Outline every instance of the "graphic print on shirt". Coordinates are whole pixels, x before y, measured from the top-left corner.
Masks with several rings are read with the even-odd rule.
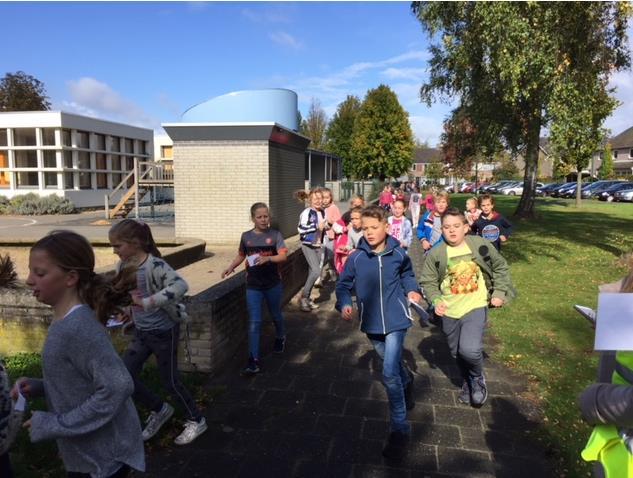
[[[393,237],[399,241],[402,241],[403,237],[403,219],[397,220],[394,219],[390,224],[389,227],[389,234]]]
[[[491,242],[494,242],[498,240],[500,236],[500,231],[499,227],[493,224],[489,224],[484,227],[481,232],[481,236]]]
[[[461,258],[450,259],[447,265],[447,275],[446,275],[451,294],[457,295],[460,294],[468,294],[476,292],[479,288],[479,283],[478,285],[480,270],[478,266],[473,260],[464,260]]]

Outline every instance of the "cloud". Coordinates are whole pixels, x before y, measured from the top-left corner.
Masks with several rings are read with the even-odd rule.
[[[107,84],[90,77],[83,77],[76,80],[71,80],[67,83],[71,99],[62,101],[63,108],[81,114],[123,122],[143,127],[154,128],[160,126],[160,120],[149,115],[138,105],[122,96]]]
[[[605,122],[605,126],[611,130],[611,136],[614,136],[633,126],[633,77],[630,71],[621,71],[613,75],[609,83],[609,86],[616,89],[614,96],[619,100],[621,104]]]
[[[410,116],[409,118],[412,129],[416,137],[421,141],[426,141],[430,146],[435,147],[439,144],[440,138],[443,131],[443,119],[435,116]]]
[[[416,80],[420,81],[427,77],[427,68],[389,68],[382,71],[381,74],[389,79],[395,79]]]
[[[274,42],[282,46],[290,48],[296,50],[300,50],[303,48],[303,44],[288,33],[282,31],[278,31],[269,34],[269,38]]]
[[[287,11],[282,11],[280,8],[270,9],[271,8],[254,10],[249,8],[245,8],[241,10],[241,15],[254,23],[290,23],[290,18],[287,13]]]

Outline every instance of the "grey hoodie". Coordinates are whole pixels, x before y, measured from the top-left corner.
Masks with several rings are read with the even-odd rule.
[[[92,309],[86,305],[82,305],[69,313],[64,319],[51,323],[42,353],[43,371],[43,381],[30,379],[33,395],[44,394],[48,407],[48,412],[34,411],[31,421],[30,435],[33,442],[49,439],[56,439],[61,457],[68,472],[88,473],[94,478],[106,477],[114,473],[124,464],[138,470],[144,471],[144,451],[139,418],[131,398],[134,388],[133,382],[125,366],[113,347],[104,327],[98,322]]]

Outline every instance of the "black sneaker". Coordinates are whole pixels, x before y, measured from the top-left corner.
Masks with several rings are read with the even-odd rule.
[[[386,446],[383,449],[382,454],[386,459],[396,461],[400,461],[406,455],[407,447],[409,439],[409,435],[398,431],[395,431],[390,433]]]
[[[285,348],[285,337],[283,338],[276,338],[274,343],[273,352],[273,353],[278,354],[280,354],[284,352]]]
[[[415,406],[415,402],[413,394],[414,390],[414,376],[412,372],[408,371],[409,378],[409,382],[407,384],[404,388],[404,396],[405,400],[406,410],[412,410]]]
[[[261,372],[261,369],[259,364],[259,360],[255,359],[251,357],[249,360],[248,364],[242,371],[243,374],[247,376],[252,376],[257,374]]]
[[[458,401],[462,403],[470,405],[471,403],[471,393],[470,389],[469,382],[468,380],[464,379],[460,392],[458,396]]]
[[[471,378],[471,399],[472,405],[476,407],[480,407],[486,402],[488,395],[485,379],[483,374],[478,377]]]

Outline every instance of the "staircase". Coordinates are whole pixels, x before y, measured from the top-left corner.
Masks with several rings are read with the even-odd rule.
[[[166,161],[160,162],[138,161],[135,157],[134,164],[134,169],[130,171],[110,194],[105,195],[105,215],[106,219],[126,218],[133,209],[135,212],[135,217],[139,218],[138,211],[139,205],[141,201],[153,186],[162,186],[173,187],[173,163]],[[115,206],[110,209],[109,203],[119,190],[125,191]],[[129,182],[133,177],[133,182],[131,186],[127,186]]]

